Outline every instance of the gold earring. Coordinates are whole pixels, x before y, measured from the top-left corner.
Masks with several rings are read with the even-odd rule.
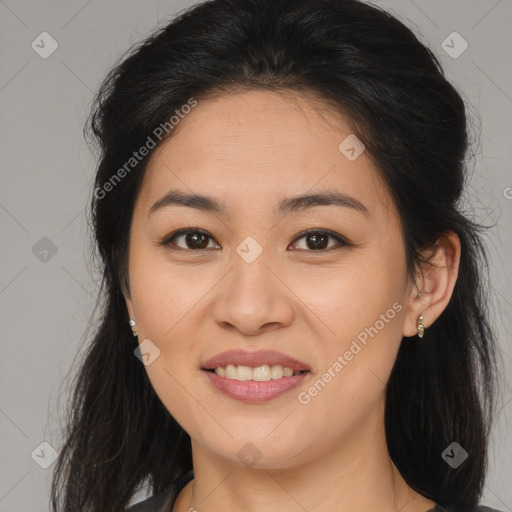
[[[419,338],[423,338],[425,328],[422,322],[423,322],[423,315],[420,315],[417,320],[417,329]]]
[[[133,336],[137,336],[137,332],[135,328],[136,324],[135,320],[134,320],[130,318],[130,322],[129,323],[131,327],[133,335]]]

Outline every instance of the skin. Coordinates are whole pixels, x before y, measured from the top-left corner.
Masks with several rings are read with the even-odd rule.
[[[249,91],[202,100],[180,123],[173,137],[154,151],[135,206],[130,235],[129,264],[130,291],[125,296],[129,315],[136,320],[139,342],[148,338],[160,349],[160,355],[145,369],[163,404],[191,437],[195,479],[181,491],[172,511],[222,512],[240,510],[255,512],[337,511],[342,512],[426,512],[436,504],[409,488],[390,459],[384,432],[385,387],[403,336],[410,337],[417,333],[416,318],[423,313],[428,344],[428,328],[447,306],[457,278],[461,243],[456,235],[448,232],[439,238],[431,265],[419,267],[415,285],[407,274],[400,217],[367,151],[351,162],[337,148],[352,131],[349,122],[326,105],[294,92]],[[267,402],[252,405],[229,398],[215,390],[200,369],[202,363],[215,354],[233,348],[252,350],[273,348],[309,364],[312,372],[298,388]],[[306,390],[347,350],[365,328],[371,326],[397,302],[403,307],[308,404],[299,403],[298,394]],[[277,216],[274,209],[281,198],[336,189],[365,204],[369,217],[347,207],[329,205]],[[148,215],[149,208],[171,189],[210,195],[226,203],[226,214],[208,213],[175,204]],[[207,248],[199,251],[183,235],[174,240],[176,251],[157,244],[172,232],[189,226],[208,232]],[[338,245],[337,239],[328,239],[329,247],[316,250],[308,237],[296,238],[301,229],[326,229],[350,239],[354,246]],[[262,246],[262,254],[249,265],[235,250],[250,235]],[[253,468],[242,464],[236,453],[249,441],[261,452],[261,458]],[[403,343],[418,343],[416,337]]]

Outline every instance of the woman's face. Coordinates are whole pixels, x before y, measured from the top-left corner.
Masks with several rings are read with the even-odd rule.
[[[163,404],[206,454],[239,464],[258,459],[258,467],[288,467],[335,451],[363,428],[382,423],[385,387],[403,335],[410,336],[416,332],[407,310],[416,293],[408,279],[400,218],[368,154],[358,146],[348,123],[325,107],[293,92],[285,95],[260,90],[201,101],[180,122],[176,134],[153,153],[134,211],[130,237],[129,264],[130,297],[126,300],[130,315],[135,319],[149,378]],[[229,357],[220,365],[225,368],[230,361],[246,366],[230,376],[268,380],[268,372],[274,372],[269,381],[229,379],[203,369],[209,359],[227,350],[253,351],[272,350],[303,363],[310,370],[297,377],[280,377],[279,360],[267,354],[257,360]],[[172,201],[161,201],[171,190],[183,195],[206,195],[223,207],[215,212],[206,201],[190,201],[188,206]],[[337,201],[294,200],[298,195],[339,194]],[[172,232],[189,229],[190,233],[180,233],[170,240]]]

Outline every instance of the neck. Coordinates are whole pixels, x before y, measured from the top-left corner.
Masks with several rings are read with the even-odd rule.
[[[188,491],[181,495],[180,507],[176,506],[172,511],[219,512],[242,510],[249,512],[286,512],[332,510],[339,512],[375,512],[425,512],[434,509],[435,503],[416,492],[408,486],[390,459],[385,438],[382,408],[359,424],[337,444],[335,449],[331,446],[324,452],[308,458],[306,452],[314,451],[315,447],[309,447],[301,452],[304,463],[284,468],[256,464],[251,469],[216,455],[193,442],[192,447],[194,470],[194,480],[187,486]]]

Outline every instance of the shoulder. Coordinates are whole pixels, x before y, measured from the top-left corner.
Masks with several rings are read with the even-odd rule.
[[[182,489],[193,477],[193,471],[191,470],[180,476],[162,491],[140,502],[126,508],[126,512],[170,512],[178,495]]]

